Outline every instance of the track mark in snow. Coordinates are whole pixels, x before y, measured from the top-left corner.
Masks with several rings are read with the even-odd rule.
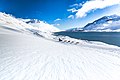
[[[120,80],[120,57],[117,57],[116,53],[112,52],[109,50],[96,49],[88,47],[79,46],[73,45],[66,45],[59,43],[46,40],[41,38],[24,35],[13,35],[11,36],[6,34],[6,36],[2,36],[2,38],[3,40],[0,40],[0,80]],[[1,39],[1,35],[0,38]]]

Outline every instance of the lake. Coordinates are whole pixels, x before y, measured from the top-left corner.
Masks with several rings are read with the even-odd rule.
[[[120,32],[59,32],[55,33],[55,35],[59,36],[57,35],[67,36],[78,39],[92,41],[99,41],[109,44],[115,45],[120,47]]]

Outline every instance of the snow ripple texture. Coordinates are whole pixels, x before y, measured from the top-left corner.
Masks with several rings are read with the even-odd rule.
[[[103,49],[89,47],[85,47],[81,45],[75,45],[67,44],[56,42],[51,41],[40,38],[33,36],[22,34],[21,34],[14,32],[9,32],[5,33],[1,31],[0,34],[0,80],[120,80],[120,60],[119,51],[116,51],[114,48],[112,51]]]

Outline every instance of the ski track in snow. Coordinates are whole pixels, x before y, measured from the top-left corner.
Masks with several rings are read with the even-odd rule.
[[[4,31],[2,32],[0,32],[0,80],[120,80],[120,63],[119,48],[117,52],[113,49],[112,51],[104,49],[100,49],[96,48],[97,49],[90,47],[85,47],[74,45],[67,45],[56,42],[51,41],[36,37],[28,35],[22,34],[16,32],[12,32],[4,33]],[[116,55],[117,53],[117,57]]]

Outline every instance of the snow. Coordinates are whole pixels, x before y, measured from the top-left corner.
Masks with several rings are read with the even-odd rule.
[[[59,29],[50,24],[46,23],[46,22],[35,19],[18,19],[20,20],[27,23],[32,26],[43,32],[56,32],[61,31]]]
[[[112,15],[108,16],[105,16],[94,21],[95,22],[89,23],[85,26],[82,28],[75,28],[67,31],[74,31],[72,32],[83,31],[88,32],[92,31],[97,32],[120,32],[120,16],[116,15]],[[82,30],[79,30],[80,29]]]
[[[43,32],[56,32],[60,31],[60,30],[56,28],[52,25],[50,25],[46,23],[45,24],[42,20],[40,23],[28,23],[31,25],[35,27],[36,27]]]
[[[114,21],[108,21],[109,24],[113,22]]]
[[[120,80],[120,54],[120,48],[112,46],[114,47],[104,45],[96,47],[93,47],[96,45],[90,45],[89,43],[85,42],[83,44],[82,40],[78,45],[76,45],[65,43],[56,42],[44,39],[45,38],[38,37],[31,35],[16,32],[0,28],[0,76],[0,80]],[[70,40],[72,40],[70,38],[66,38]],[[95,43],[98,44],[100,43]]]
[[[2,28],[3,26],[3,28],[15,31],[20,32],[27,34],[36,34],[37,36],[41,36],[48,39],[53,39],[51,38],[55,36],[50,35],[54,33],[52,32],[56,32],[60,31],[58,28],[54,27],[54,26],[42,21],[35,19],[33,19],[33,21],[35,23],[27,23],[29,24],[25,23],[28,22],[32,20],[32,19],[28,19],[16,18],[11,15],[0,12],[0,24]]]
[[[42,21],[38,21],[41,23],[32,23],[28,24],[24,22],[31,20],[29,19],[19,19],[21,18],[16,19],[16,18],[8,14],[7,14],[0,12],[0,25],[4,27],[17,30],[23,32],[31,32],[31,30],[34,31],[32,30],[37,31],[39,31],[40,34],[40,32],[43,33],[49,33],[49,34],[53,32],[57,32],[60,31],[60,30],[56,28],[52,25],[49,24]]]
[[[45,34],[44,32],[44,36],[46,36],[52,38],[51,40],[48,40],[44,38],[37,36],[25,33],[24,33],[27,30],[23,28],[25,27],[21,27],[18,29],[15,25],[14,21],[15,20],[15,22],[21,23],[25,25],[30,26],[30,29],[34,27],[30,25],[20,21],[20,22],[17,19],[17,22],[15,18],[14,20],[7,20],[13,22],[11,26],[3,21],[3,18],[1,21],[1,15],[0,18],[0,66],[0,80],[120,80],[120,47],[114,46],[99,42],[93,42],[85,41],[74,39],[67,37],[59,36],[57,37],[47,33]],[[14,30],[21,30],[22,29],[24,29],[23,33],[19,32],[15,31]],[[9,29],[3,28],[6,27],[14,29],[13,30]],[[58,40],[60,37],[62,40],[60,43]],[[3,27],[3,22],[5,26]]]
[[[97,24],[93,24],[87,27],[89,28],[84,31],[96,31],[100,32],[98,31],[105,32],[103,31],[108,32],[120,32],[120,20],[118,21],[110,21],[103,23]]]
[[[27,31],[26,28],[33,29],[34,29],[34,27],[23,22],[19,20],[18,20],[12,16],[8,14],[2,13],[0,11],[0,25],[11,28],[12,29],[14,29],[20,31]]]

